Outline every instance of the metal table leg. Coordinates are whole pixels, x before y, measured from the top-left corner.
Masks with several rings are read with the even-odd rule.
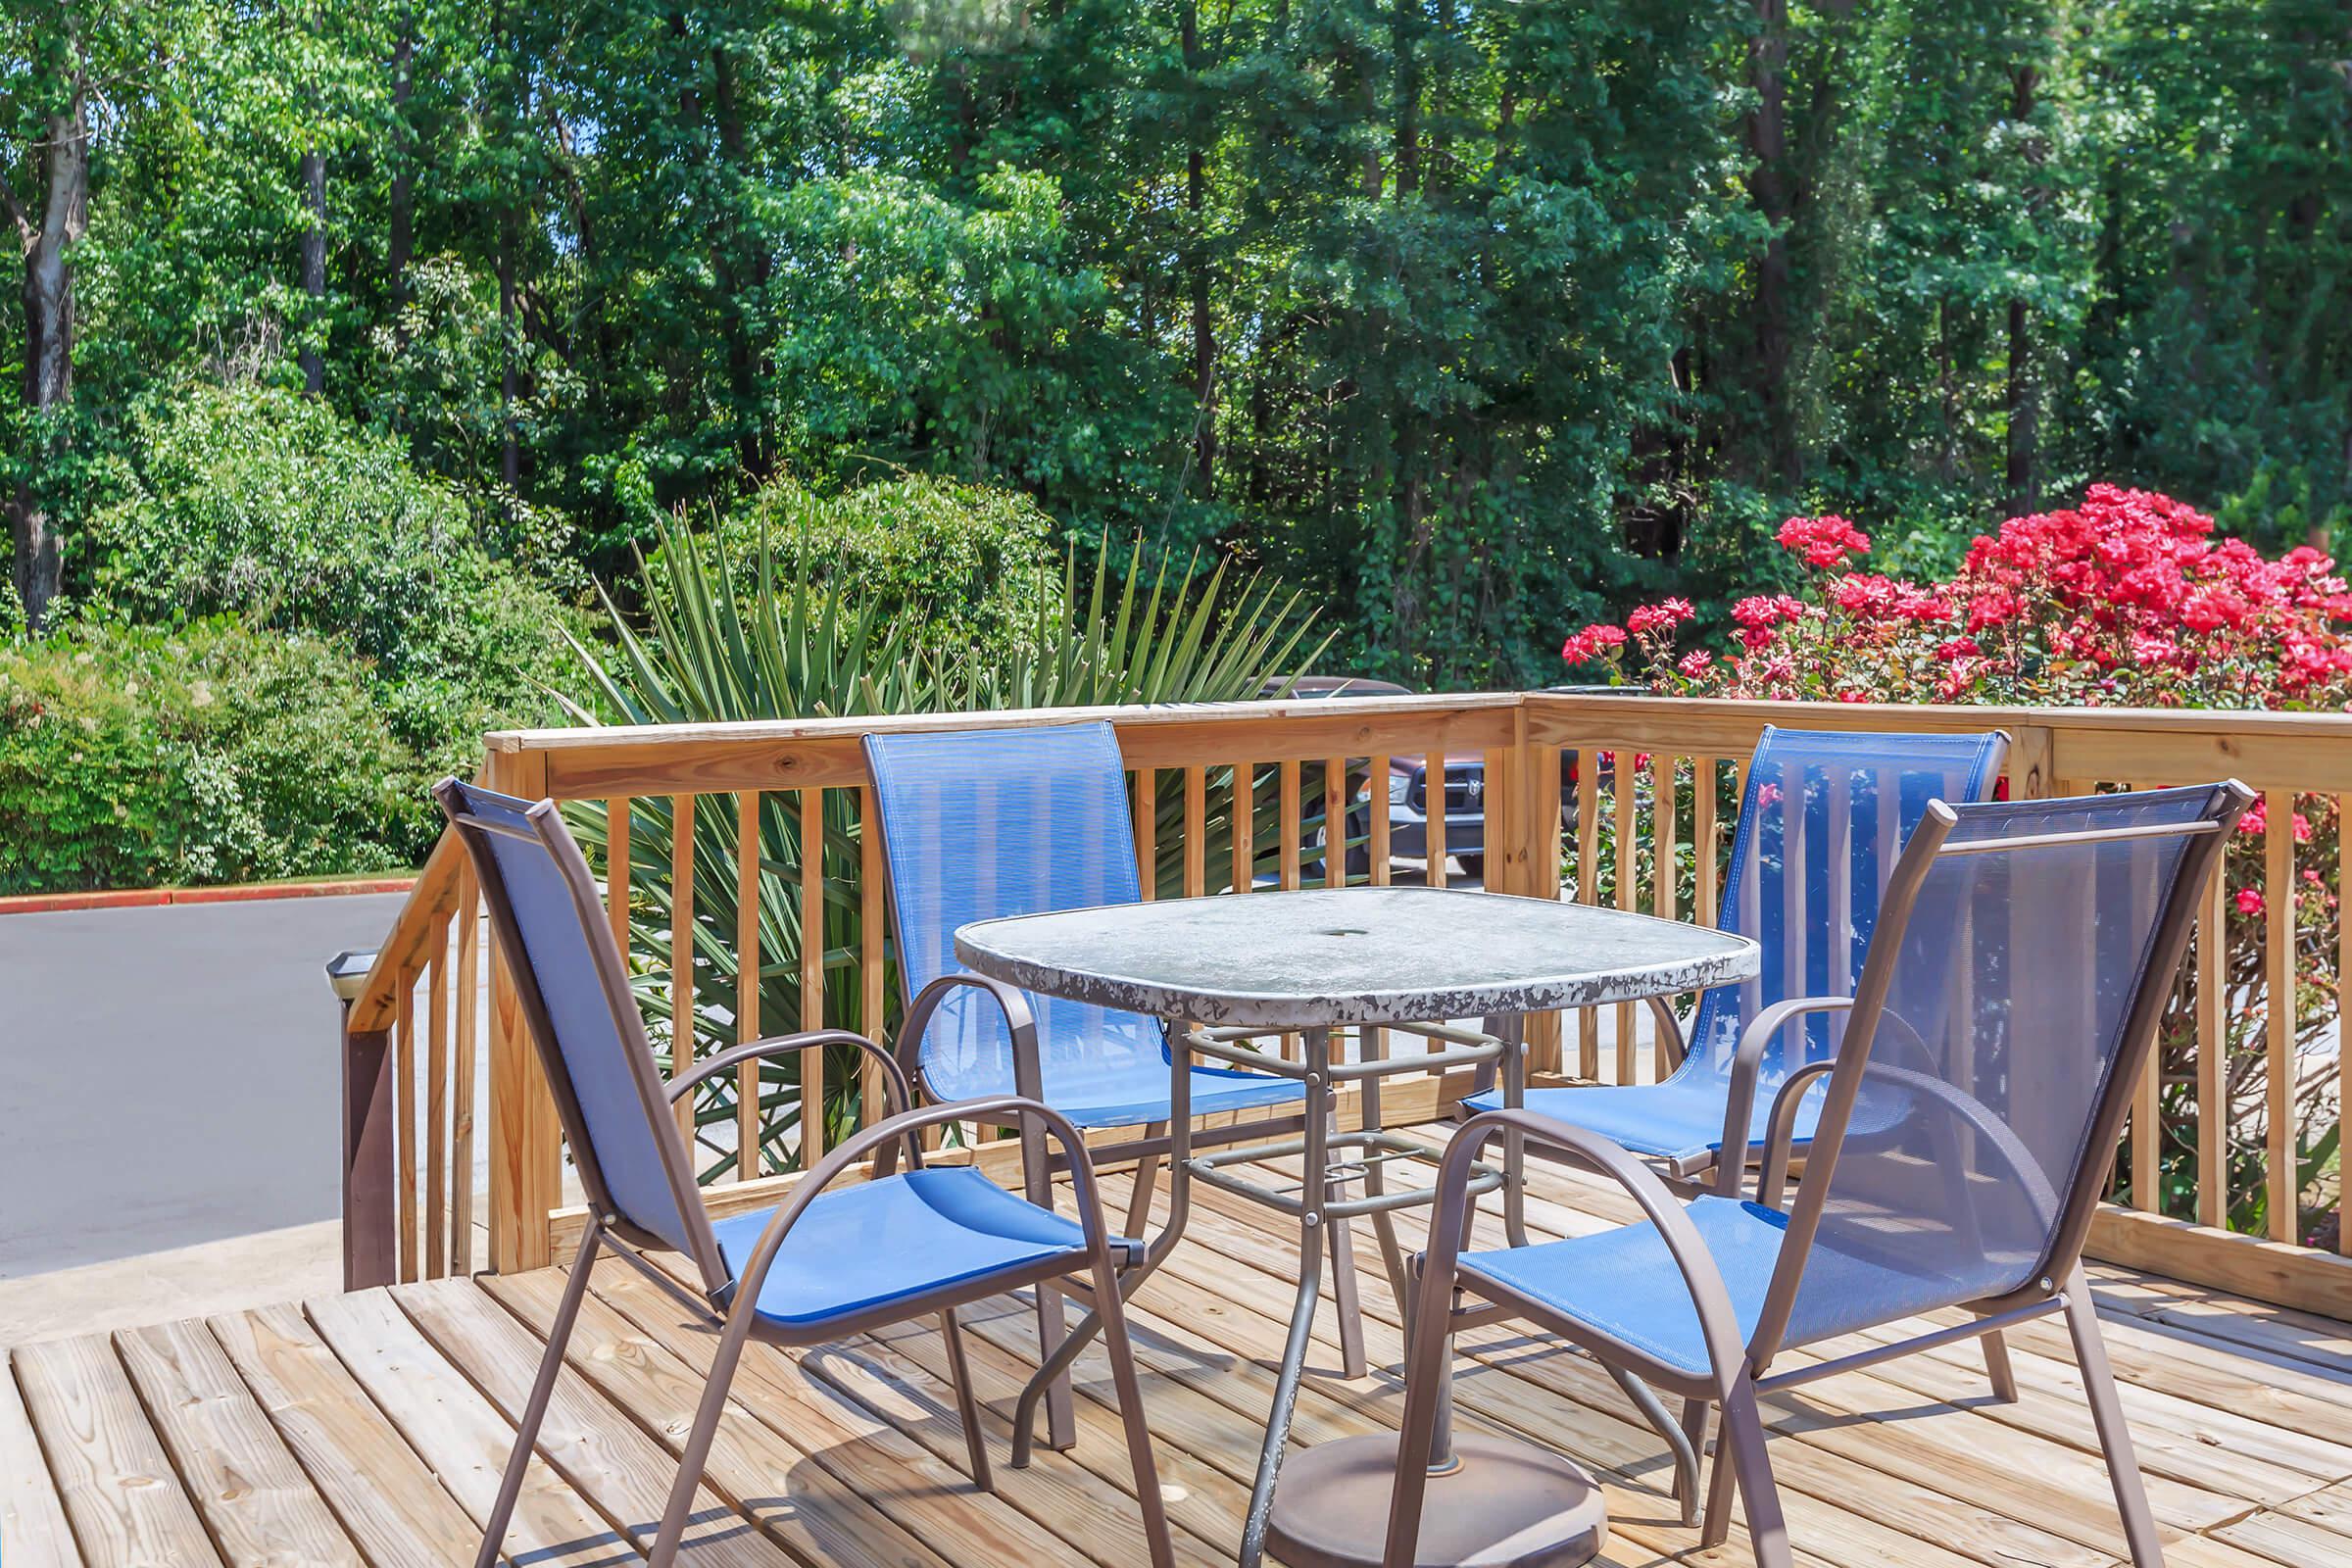
[[[1264,1556],[1269,1520],[1320,1295],[1329,1186],[1319,1178],[1326,1165],[1331,1100],[1328,1069],[1329,1030],[1311,1029],[1303,1032],[1305,1064],[1305,1137],[1298,1286],[1242,1538],[1239,1568],[1259,1568]]]

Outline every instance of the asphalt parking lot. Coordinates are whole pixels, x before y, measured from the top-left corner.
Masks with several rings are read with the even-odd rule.
[[[250,902],[0,915],[0,1280],[339,1216],[337,1006],[321,971],[338,949],[373,947],[390,925],[401,894],[284,898]]]

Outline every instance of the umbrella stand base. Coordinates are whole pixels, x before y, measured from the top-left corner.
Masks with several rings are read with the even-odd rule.
[[[1496,1436],[1456,1432],[1453,1439],[1453,1465],[1428,1479],[1414,1568],[1575,1568],[1592,1560],[1606,1540],[1605,1512],[1601,1489],[1576,1465],[1542,1448]],[[1283,1468],[1266,1538],[1268,1554],[1289,1568],[1382,1568],[1396,1470],[1396,1437],[1384,1434],[1322,1444],[1295,1454]]]

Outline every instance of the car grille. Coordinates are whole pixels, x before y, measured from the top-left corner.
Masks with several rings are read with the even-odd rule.
[[[1471,763],[1449,765],[1446,772],[1446,810],[1449,819],[1481,813],[1485,809],[1483,766]],[[1408,804],[1417,811],[1427,814],[1426,775],[1416,779],[1408,793]]]

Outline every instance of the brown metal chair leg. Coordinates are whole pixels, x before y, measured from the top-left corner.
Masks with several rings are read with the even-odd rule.
[[[940,1318],[952,1387],[956,1397],[959,1421],[963,1429],[974,1485],[982,1491],[993,1491],[993,1473],[979,1418],[971,1375],[956,1311],[951,1307],[941,1313]]]
[[[1156,1478],[1155,1465],[1115,1272],[1105,1260],[1099,1260],[1093,1274],[1104,1349],[1110,1365],[1152,1568],[1171,1568],[1174,1562],[1163,1498]]]
[[[1044,1135],[1034,1127],[1023,1127],[1022,1138],[1025,1195],[1031,1202],[1052,1211],[1055,1205],[1055,1189],[1046,1152]],[[1052,1357],[1067,1336],[1064,1298],[1058,1284],[1043,1281],[1035,1287],[1041,1366]],[[1066,1374],[1054,1382],[1045,1395],[1048,1447],[1065,1452],[1076,1446],[1072,1383]]]
[[[1790,1568],[1792,1559],[1784,1517],[1765,1448],[1765,1438],[1751,1375],[1744,1367],[1723,1399],[1717,1462],[1719,1475],[1728,1470],[1738,1479],[1750,1538],[1751,1551],[1758,1568]],[[1717,1518],[1729,1512],[1727,1495],[1710,1505],[1709,1533],[1718,1529]],[[1719,1484],[1712,1490],[1721,1494],[1725,1489]],[[1719,1528],[1728,1529],[1728,1520]]]
[[[1331,1278],[1342,1352],[1342,1376],[1348,1381],[1363,1378],[1368,1370],[1351,1227],[1349,1220],[1338,1217],[1329,1223]],[[1346,1200],[1345,1181],[1326,1182],[1324,1201],[1328,1204]],[[1339,1131],[1336,1111],[1328,1122],[1331,1133]]]
[[[756,1313],[750,1298],[740,1295],[722,1329],[696,1417],[680,1454],[679,1466],[656,1539],[648,1554],[648,1568],[671,1568],[683,1539],[710,1451]]]
[[[1128,1239],[1140,1240],[1144,1237],[1148,1226],[1157,1176],[1159,1156],[1152,1154],[1140,1157],[1134,1173],[1133,1187],[1123,1234]],[[1162,1121],[1147,1124],[1144,1135],[1149,1139],[1166,1135],[1167,1124]]]
[[[1709,1476],[1704,1511],[1700,1519],[1700,1544],[1702,1549],[1723,1545],[1729,1535],[1733,1487],[1737,1474],[1730,1452],[1728,1423],[1719,1427],[1716,1447]]]
[[[475,1560],[475,1568],[496,1568],[510,1520],[534,1452],[535,1442],[564,1359],[564,1351],[582,1302],[601,1239],[601,1227],[592,1221],[584,1234],[571,1267],[564,1296],[550,1327],[546,1348],[519,1420],[515,1440],[485,1528],[485,1535]]]
[[[1995,1331],[1980,1338],[1988,1377],[1996,1399],[2005,1403],[2018,1402],[2019,1392],[2007,1346],[2001,1332]]]
[[[2114,1491],[2134,1568],[2164,1568],[2159,1538],[2103,1343],[2087,1282],[2078,1262],[2064,1288],[2066,1319]]]
[[[1331,1277],[1342,1354],[1342,1376],[1348,1381],[1366,1377],[1368,1364],[1350,1222],[1343,1218],[1330,1222]]]

